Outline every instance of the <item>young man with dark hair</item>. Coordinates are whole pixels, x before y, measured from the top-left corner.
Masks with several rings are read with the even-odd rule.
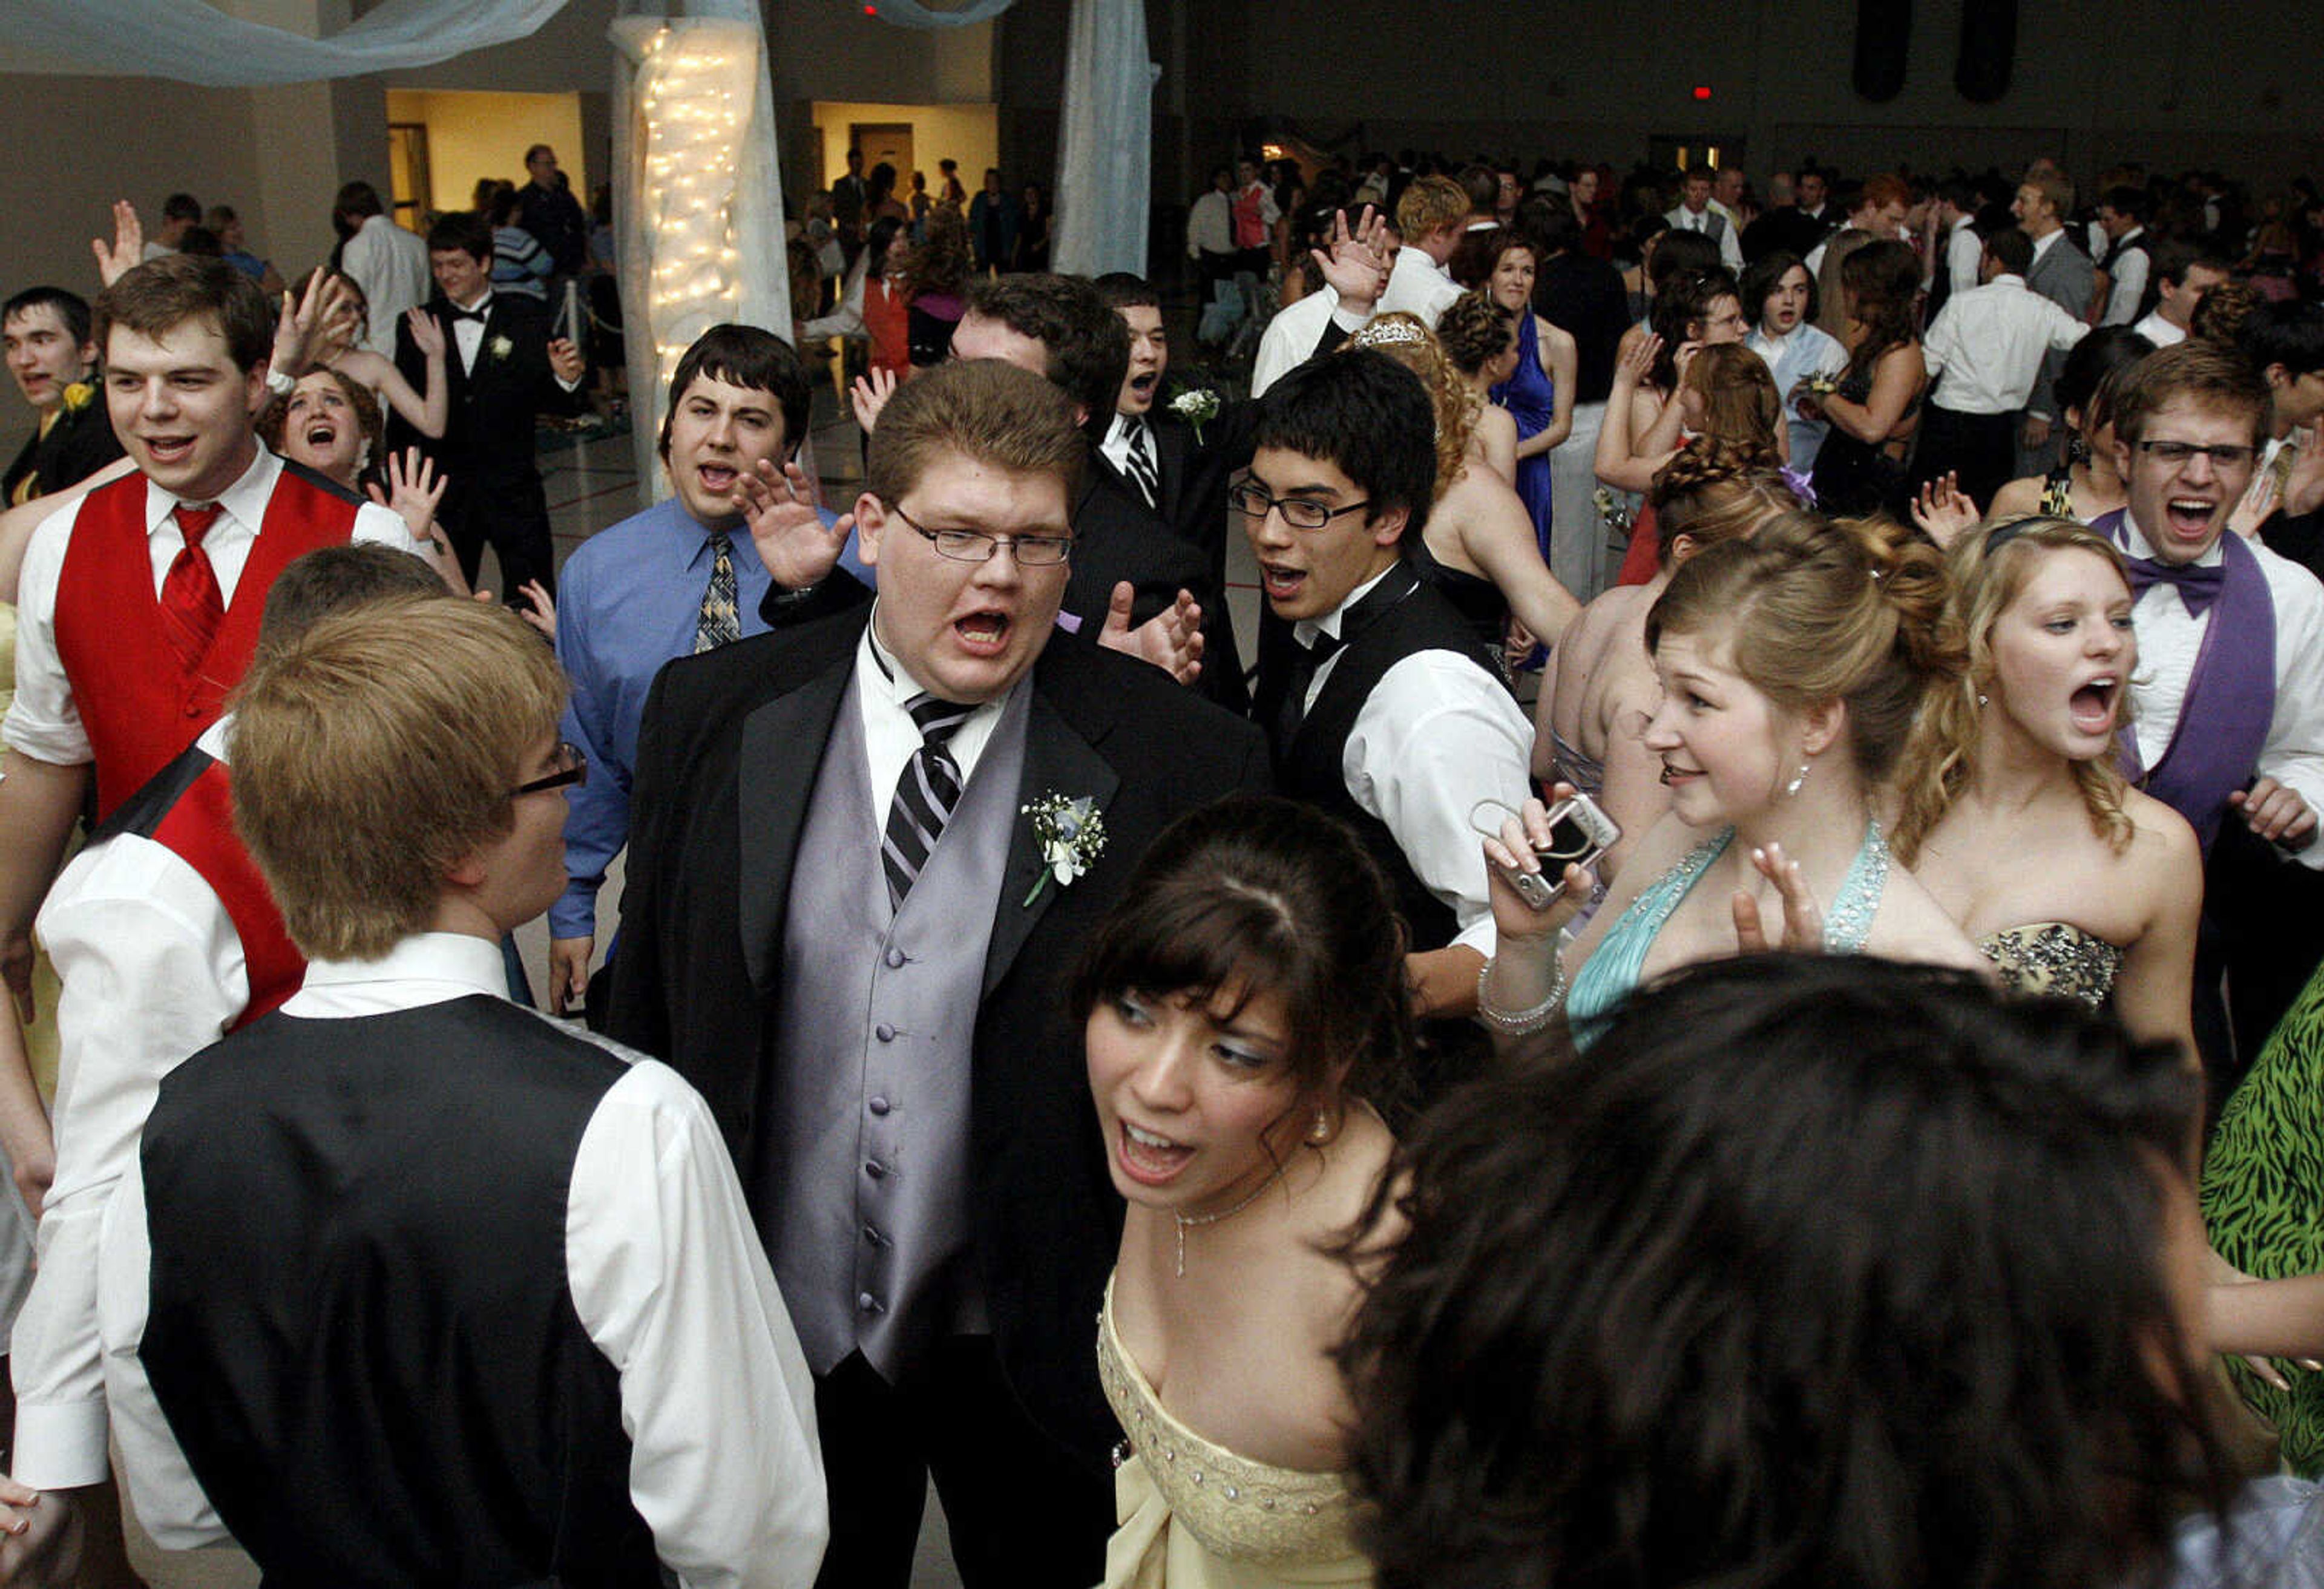
[[[2206,292],[2229,280],[2232,271],[2227,262],[2208,254],[2197,243],[2174,239],[2158,242],[2151,252],[2151,306],[2133,327],[2158,348],[2172,346],[2187,338],[2189,323]]]
[[[2262,523],[2259,533],[2264,544],[2324,576],[2324,305],[2284,303],[2265,305],[2254,312],[2237,330],[2237,348],[2258,371],[2268,390],[2267,437],[2258,464],[2276,496],[2276,510]]]
[[[0,338],[10,372],[37,417],[36,429],[0,479],[0,505],[16,505],[73,485],[123,455],[95,379],[97,358],[89,304],[74,293],[55,287],[34,287],[17,293],[0,305]]]
[[[422,303],[429,294],[429,254],[425,241],[391,218],[376,189],[368,182],[358,180],[343,185],[334,200],[331,221],[338,240],[338,267],[362,289],[368,308],[364,346],[385,357],[393,358],[406,312]]]
[[[154,235],[144,242],[141,262],[149,262],[179,252],[189,230],[202,225],[202,210],[198,201],[189,193],[177,192],[166,197],[160,212],[160,225]]]
[[[573,685],[563,733],[589,763],[590,778],[571,792],[566,831],[567,890],[549,912],[552,943],[548,1008],[559,1013],[582,1000],[596,936],[595,898],[609,865],[626,845],[640,720],[654,677],[672,657],[704,652],[768,629],[761,610],[771,583],[752,532],[753,487],[788,504],[806,486],[793,462],[808,425],[812,377],[790,344],[758,327],[727,324],[712,328],[685,352],[674,373],[659,450],[673,491],[669,499],[594,535],[567,559],[558,606],[557,654]]]
[[[26,928],[60,866],[66,841],[92,785],[100,822],[216,719],[253,653],[266,592],[278,573],[303,552],[358,538],[415,550],[402,519],[276,457],[257,440],[253,417],[263,400],[275,327],[272,310],[254,282],[220,260],[176,255],[132,269],[98,297],[95,316],[110,417],[136,472],[89,492],[42,523],[26,551],[19,584],[16,693],[5,721],[5,776],[0,776],[0,941],[9,945],[8,980],[25,997]]]
[[[1688,170],[1682,178],[1680,203],[1664,216],[1673,229],[1699,233],[1710,237],[1719,247],[1720,262],[1729,271],[1739,274],[1744,265],[1739,236],[1727,217],[1711,206],[1714,173],[1711,167],[1698,165]]]
[[[1105,1453],[1119,1437],[1087,1347],[1120,1224],[1062,978],[1161,829],[1188,810],[1266,781],[1266,747],[1257,731],[1146,668],[1053,634],[1079,537],[1072,512],[1088,446],[1072,400],[1054,384],[994,357],[942,364],[900,388],[881,414],[853,520],[878,594],[834,574],[786,606],[776,632],[672,663],[658,678],[641,728],[622,940],[613,966],[612,1033],[665,1058],[703,1090],[726,1134],[814,1373],[834,1533],[820,1582],[833,1589],[899,1589],[907,1581],[932,1469],[969,1589],[1083,1589],[1099,1578],[1114,1516]],[[1077,813],[1072,882],[1043,851],[1063,813]],[[800,521],[806,549],[828,554],[829,533]]]
[[[1923,348],[1932,382],[1916,468],[1924,482],[1953,473],[1960,489],[1986,507],[2015,474],[2016,436],[2044,356],[2073,348],[2090,329],[2087,322],[2025,287],[2024,272],[2031,262],[2032,244],[2021,231],[2006,227],[1987,239],[1981,266],[1983,285],[1950,299],[1926,333]]]
[[[550,145],[537,142],[526,151],[523,161],[529,179],[518,195],[517,225],[533,237],[550,254],[558,277],[570,278],[579,273],[586,263],[587,222]]]
[[[1480,800],[1523,804],[1533,730],[1458,611],[1410,566],[1404,549],[1420,537],[1433,498],[1435,473],[1434,408],[1418,378],[1380,353],[1358,347],[1304,364],[1280,380],[1263,400],[1249,469],[1230,493],[1259,566],[1264,601],[1254,715],[1269,735],[1280,789],[1348,821],[1389,876],[1411,935],[1409,964],[1416,1015],[1435,1019],[1434,1034],[1456,1064],[1481,1049],[1474,1026],[1452,1024],[1474,1014],[1478,977],[1494,945],[1492,915],[1469,813]]]
[[[580,388],[586,363],[578,347],[556,335],[545,304],[492,289],[493,243],[490,223],[474,212],[456,212],[438,219],[427,239],[429,265],[438,290],[424,308],[438,322],[453,355],[445,362],[450,386],[450,414],[442,438],[428,438],[397,417],[389,432],[392,451],[419,445],[448,482],[437,513],[472,588],[476,584],[484,546],[491,544],[499,560],[503,600],[513,605],[531,583],[554,595],[557,574],[545,492],[537,461],[536,421],[540,412],[576,413],[586,405]],[[418,390],[428,381],[426,361],[406,322],[395,327],[395,360]]]
[[[2095,324],[2128,326],[2139,317],[2146,294],[2151,264],[2150,240],[2144,227],[2149,208],[2144,193],[2131,186],[2108,188],[2099,200],[2096,223],[2107,245],[2096,262]]]
[[[157,1544],[178,1549],[233,1538],[273,1582],[352,1583],[380,1575],[436,1584],[688,1581],[774,1587],[805,1582],[821,1554],[825,1524],[806,1369],[708,1110],[667,1068],[576,1033],[502,999],[500,937],[542,910],[561,886],[562,791],[583,774],[555,738],[564,684],[550,656],[509,611],[426,599],[329,616],[254,663],[232,730],[235,822],[309,966],[283,1012],[191,1057],[164,1077],[105,1219],[97,1288],[106,1391],[132,1500]]]
[[[1940,185],[1937,191],[1936,262],[1925,316],[1931,323],[1954,295],[1969,291],[1980,284],[1984,244],[1976,225],[1979,197],[1973,183],[1954,179]]]

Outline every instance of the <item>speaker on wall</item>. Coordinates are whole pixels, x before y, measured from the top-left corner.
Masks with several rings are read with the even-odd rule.
[[[1858,0],[1852,82],[1858,94],[1874,103],[1886,103],[1899,95],[1905,79],[1912,18],[1911,0]]]
[[[1980,104],[1993,103],[2006,95],[2011,80],[2017,20],[2017,0],[1963,0],[1960,42],[1955,78],[1956,88],[1965,99]]]

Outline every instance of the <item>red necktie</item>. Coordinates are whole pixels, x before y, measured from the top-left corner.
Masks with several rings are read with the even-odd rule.
[[[216,504],[199,506],[180,503],[172,511],[184,538],[184,547],[171,565],[162,587],[161,604],[166,636],[186,675],[194,675],[224,619],[223,598],[209,559],[200,545],[222,510]]]

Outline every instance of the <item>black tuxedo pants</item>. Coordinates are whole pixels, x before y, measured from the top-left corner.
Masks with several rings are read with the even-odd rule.
[[[906,1385],[891,1385],[854,1353],[816,1382],[816,1413],[829,1495],[831,1536],[816,1589],[908,1589],[928,1483],[933,1478],[948,1526],[954,1559],[967,1589],[1087,1589],[1103,1576],[1105,1545],[1114,1527],[1111,1475],[1101,1465],[1074,1456],[1032,1423],[1004,1378],[991,1336],[963,1336],[942,1342],[924,1373]]]
[[[515,605],[523,584],[537,580],[553,597],[556,586],[554,549],[543,485],[536,469],[527,478],[496,478],[466,484],[455,474],[440,506],[438,519],[472,588],[476,584],[484,547],[490,544],[500,565],[499,596],[505,603]]]

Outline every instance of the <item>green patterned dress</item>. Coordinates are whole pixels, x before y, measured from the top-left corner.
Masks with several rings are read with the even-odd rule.
[[[2246,1272],[2268,1280],[2324,1272],[2324,969],[2320,969],[2270,1037],[2246,1077],[2227,1103],[2204,1166],[2201,1190],[2202,1210],[2212,1243],[2220,1254]],[[2229,1369],[2245,1400],[2280,1431],[2282,1458],[2296,1473],[2312,1479],[2324,1473],[2324,1374],[2292,1368],[2289,1393],[2263,1383],[2240,1360],[2228,1359]]]

